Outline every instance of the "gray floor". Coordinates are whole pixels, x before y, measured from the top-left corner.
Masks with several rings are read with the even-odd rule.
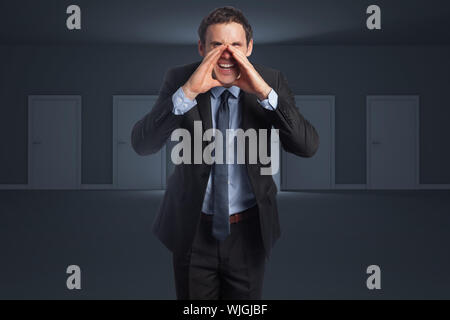
[[[264,295],[265,299],[307,299],[324,298],[339,299],[348,298],[359,299],[450,298],[450,191],[360,191],[300,192],[281,192],[278,196],[282,233],[267,267]],[[38,298],[171,299],[175,297],[170,254],[149,231],[163,193],[142,191],[0,191],[0,298]],[[66,267],[73,263],[82,268],[82,291],[70,291],[66,289]],[[372,264],[380,265],[382,272],[381,291],[369,291],[366,287],[366,267]]]

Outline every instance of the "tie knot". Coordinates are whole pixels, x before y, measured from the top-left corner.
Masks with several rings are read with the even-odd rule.
[[[229,90],[225,89],[221,95],[221,100],[222,102],[227,101],[231,93]]]

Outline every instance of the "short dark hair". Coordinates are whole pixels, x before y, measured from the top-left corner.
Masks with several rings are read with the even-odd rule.
[[[200,39],[203,44],[205,44],[206,33],[207,29],[210,25],[224,23],[236,22],[242,25],[246,35],[247,45],[248,45],[253,36],[253,34],[251,26],[241,10],[238,9],[231,6],[224,6],[226,7],[217,8],[212,11],[205,17],[203,19],[198,29],[198,34]]]

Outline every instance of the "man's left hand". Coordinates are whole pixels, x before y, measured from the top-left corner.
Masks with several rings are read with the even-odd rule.
[[[254,94],[261,100],[267,99],[268,95],[272,89],[264,80],[249,61],[245,55],[240,51],[232,46],[228,45],[227,48],[232,54],[234,59],[238,62],[240,71],[240,76],[231,84],[237,86],[243,90],[248,93]]]

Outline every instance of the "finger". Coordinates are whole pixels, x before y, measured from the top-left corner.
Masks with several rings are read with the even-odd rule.
[[[226,46],[224,45],[222,45],[218,53],[214,55],[211,59],[210,64],[208,70],[211,71],[213,71],[212,70],[219,59],[223,52],[226,48]]]
[[[220,86],[224,85],[219,81],[215,79],[212,79],[210,83],[209,82],[209,87],[211,88],[219,86]]]
[[[215,52],[219,51],[222,48],[219,46],[212,49],[212,50],[207,53],[204,57],[204,59],[208,59],[211,56],[215,54]]]
[[[234,86],[232,85],[239,87],[241,87],[241,85],[243,81],[240,77],[238,78],[237,78],[233,81],[231,85]]]
[[[239,63],[245,67],[248,67],[249,62],[246,56],[239,50],[231,46],[227,46],[229,50],[232,54],[233,56],[238,62]]]
[[[203,60],[204,63],[207,64],[211,62],[211,59],[218,58],[223,51],[224,49],[225,51],[225,46],[223,45],[220,46],[215,48],[208,53]]]
[[[222,46],[215,48],[211,51],[208,54],[203,61],[201,65],[202,70],[204,70],[204,72],[208,73],[212,72],[212,70],[215,64],[221,55],[225,47],[223,44]]]

